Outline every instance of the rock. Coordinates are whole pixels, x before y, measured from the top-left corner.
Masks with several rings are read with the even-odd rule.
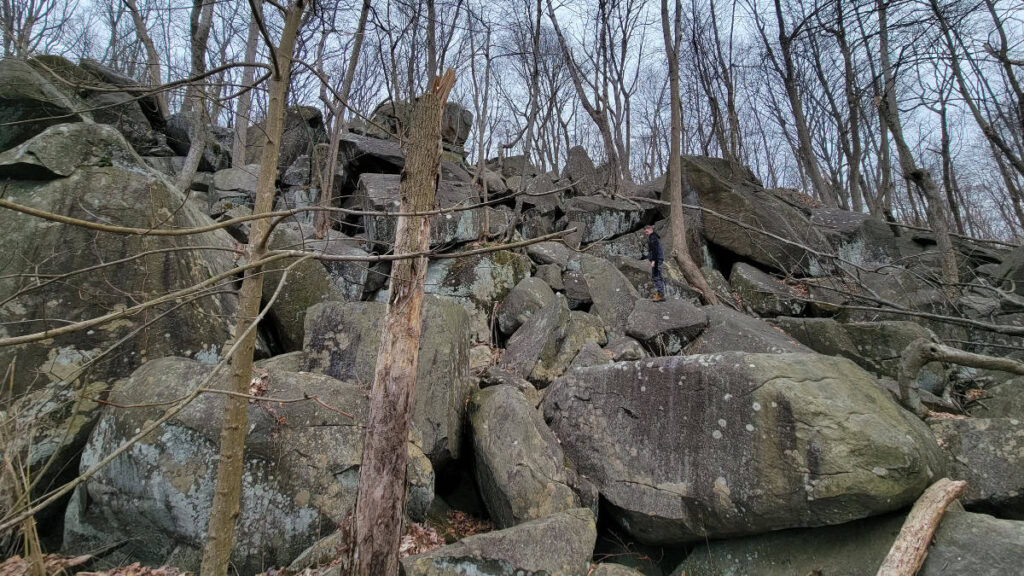
[[[647,352],[639,342],[632,338],[624,336],[618,336],[610,339],[605,349],[612,354],[612,358],[615,362],[624,361],[635,361],[648,357]]]
[[[312,183],[315,187],[319,184],[311,182],[311,164],[309,155],[301,155],[290,165],[281,177],[281,184],[288,186],[308,186]]]
[[[570,486],[570,473],[565,466],[565,458],[557,441],[545,424],[540,414],[521,392],[510,386],[492,386],[477,392],[471,398],[469,408],[469,420],[472,427],[475,472],[478,486],[491,518],[499,528],[505,528],[575,508],[580,505]]]
[[[634,231],[652,220],[656,211],[647,205],[637,203],[632,201],[595,196],[575,197],[568,200],[565,205],[567,228],[576,227],[580,233],[579,243],[588,243],[613,238]]]
[[[550,287],[543,280],[533,277],[527,277],[522,280],[510,291],[499,307],[497,317],[499,330],[506,335],[510,335],[534,313],[551,303],[555,297]]]
[[[161,112],[157,98],[149,85],[142,85],[135,79],[124,75],[94,60],[87,58],[82,58],[79,62],[79,67],[107,84],[123,88],[125,92],[131,94],[138,102],[151,127],[155,130],[163,131],[166,125],[166,120]]]
[[[1024,378],[1016,377],[985,390],[985,397],[975,406],[970,409],[970,414],[975,417],[983,418],[1007,417],[1024,419]]]
[[[549,382],[553,372],[559,372],[556,366],[562,342],[565,338],[570,316],[565,298],[557,294],[554,300],[544,308],[534,314],[512,335],[507,344],[499,366],[506,370],[534,382]]]
[[[821,354],[846,357],[879,376],[898,379],[900,357],[904,349],[913,341],[919,338],[936,338],[929,330],[913,322],[899,321],[865,322],[841,324],[829,318],[794,318],[780,317],[772,320],[772,324],[783,330],[801,343]],[[921,389],[937,394],[941,394],[947,380],[945,367],[940,363],[930,363],[923,368],[918,377],[918,384]]]
[[[312,207],[318,205],[319,193],[318,188],[306,186],[291,186],[278,193],[274,207],[276,211],[299,210]],[[307,210],[289,216],[290,221],[309,228],[313,228],[316,212]]]
[[[258,183],[260,168],[259,164],[250,164],[239,168],[229,168],[215,172],[213,178],[213,186],[216,192],[216,199],[243,197],[251,204],[255,199]]]
[[[351,133],[344,133],[339,140],[339,167],[352,178],[358,178],[358,174],[373,173],[398,174],[405,165],[405,156],[397,142],[364,136]],[[353,180],[349,184],[354,187],[357,181]]]
[[[470,536],[455,543],[422,555],[402,559],[400,573],[404,576],[441,576],[455,574],[487,574],[491,576],[536,575],[587,575],[596,536],[596,528],[593,513],[585,508],[577,508],[501,530]]]
[[[590,196],[609,188],[609,174],[604,170],[599,170],[589,156],[586,150],[581,146],[574,146],[568,150],[566,163],[562,171],[561,178],[569,180],[573,184],[576,194],[583,196]]]
[[[580,350],[570,364],[568,369],[574,369],[613,363],[613,354],[605,350],[595,341],[589,341],[584,343]]]
[[[548,241],[532,244],[526,247],[526,251],[530,258],[538,264],[554,264],[563,270],[568,265],[569,261],[577,257],[579,253],[560,242]]]
[[[7,150],[32,138],[51,126],[63,123],[85,122],[92,119],[90,114],[76,111],[85,109],[84,104],[77,98],[66,94],[26,62],[12,57],[0,59],[0,125],[4,126],[0,133],[0,151]]]
[[[271,566],[285,565],[318,539],[325,526],[334,527],[354,508],[368,402],[363,387],[318,374],[269,371],[263,378],[267,397],[302,398],[305,393],[353,415],[352,419],[313,402],[249,406],[241,508],[231,561],[238,573],[253,574]],[[161,565],[173,559],[181,570],[198,570],[215,484],[219,436],[222,424],[224,395],[203,394],[151,434],[103,468],[77,489],[66,512],[63,549],[78,554],[117,544],[119,553],[148,565]],[[188,394],[210,374],[210,367],[182,358],[167,358],[147,363],[111,391],[110,401],[125,404],[168,402]],[[92,466],[166,411],[164,405],[139,408],[105,410],[82,456],[81,471]],[[433,470],[417,446],[410,444],[406,510],[412,518],[423,519],[433,495]],[[225,370],[210,383],[211,388],[228,387],[229,371]]]
[[[436,466],[458,458],[460,451],[465,404],[474,384],[469,374],[469,320],[459,305],[441,298],[427,296],[424,303],[419,358],[413,404],[413,423],[423,438],[422,449]],[[307,356],[304,370],[321,373],[346,381],[359,382],[367,391],[373,382],[381,331],[386,304],[371,302],[327,302],[310,308],[306,315],[304,350]]]
[[[701,334],[708,324],[708,317],[702,310],[684,301],[675,301],[655,302],[639,299],[628,318],[625,332],[645,344],[647,348],[659,352],[662,357],[679,354],[685,345]]]
[[[555,264],[545,264],[537,266],[534,275],[545,282],[553,290],[563,291],[565,287],[562,280],[561,269]]]
[[[730,276],[730,283],[733,289],[737,293],[745,307],[755,314],[762,317],[787,316],[799,316],[803,311],[806,305],[796,295],[792,288],[773,277],[745,263],[738,262],[733,266]]]
[[[701,206],[724,216],[730,220],[708,213],[703,214],[703,232],[707,240],[759,265],[799,276],[812,275],[819,270],[821,263],[811,250],[828,253],[829,245],[801,211],[766,190],[748,169],[720,159],[694,156],[683,156],[683,165],[686,181],[698,194]],[[763,230],[797,244],[786,243],[766,235],[758,234],[757,230]]]
[[[761,320],[743,314],[723,305],[702,307],[708,318],[708,328],[684,349],[686,354],[700,354],[736,351],[755,353],[795,353],[812,351],[791,337]]]
[[[453,259],[433,260],[429,265],[426,278],[426,292],[450,298],[462,304],[470,314],[472,336],[478,341],[490,342],[490,318],[494,306],[503,301],[511,290],[520,282],[529,275],[530,269],[529,259],[511,251],[504,250]]]
[[[346,296],[333,281],[325,267],[319,261],[311,259],[300,262],[298,258],[288,258],[263,267],[263,305],[267,304],[276,292],[286,269],[288,276],[271,308],[270,316],[282,347],[289,352],[301,349],[304,341],[304,324],[308,308],[319,303],[332,300],[345,300]],[[303,231],[297,224],[279,224],[272,232],[268,245],[271,249],[303,250],[304,242]]]
[[[564,193],[557,191],[559,187],[548,174],[540,174],[535,177],[528,179],[523,189],[524,193],[522,198],[524,206],[532,207],[536,214],[544,215],[553,213],[562,207]],[[510,187],[512,191],[518,191],[518,187]]]
[[[819,574],[825,576],[874,576],[899,532],[905,517],[901,515],[889,515],[830,527],[782,531],[746,538],[711,542],[689,558],[673,572],[673,576],[785,576]],[[984,515],[965,512],[955,503],[945,512],[918,576],[936,576],[954,574],[970,574],[980,576],[999,576],[1016,573],[1024,557],[1019,543],[1024,537],[1024,523],[997,519]]]
[[[562,282],[567,300],[570,308],[575,309],[590,306],[593,301],[586,281],[582,272],[573,270],[566,270],[562,275]]]
[[[143,159],[148,166],[165,175],[173,178],[180,174],[184,165],[185,156],[163,156],[159,157],[149,156],[144,156]]]
[[[607,343],[607,338],[603,323],[597,316],[580,311],[574,310],[569,312],[569,321],[565,328],[565,336],[560,345],[558,353],[547,370],[539,374],[535,369],[533,376],[536,382],[545,385],[562,375],[566,371],[582,349],[588,344],[594,344],[599,347]]]
[[[514,388],[524,395],[530,405],[535,408],[539,405],[543,397],[543,393],[526,380],[498,366],[490,366],[485,371],[480,380],[479,385],[481,389],[493,386],[506,386]]]
[[[371,272],[368,262],[356,260],[344,261],[325,260],[320,262],[325,269],[334,287],[341,292],[343,299],[353,301],[361,300],[368,292],[367,288]],[[362,249],[363,243],[362,239],[352,238],[333,230],[326,231],[324,238],[320,239],[307,237],[314,231],[307,226],[300,229],[308,236],[303,239],[303,249],[331,256],[361,258],[370,256]]]
[[[199,165],[201,171],[214,172],[231,167],[231,150],[233,143],[233,132],[229,129],[209,124],[207,128],[209,137]],[[187,156],[191,143],[191,138],[193,130],[193,119],[190,115],[179,112],[171,115],[167,118],[165,131],[167,144],[176,155]],[[259,163],[260,157],[257,153],[253,158],[247,158],[247,164]],[[252,135],[255,130],[264,130],[260,128],[250,128],[248,134]]]
[[[230,251],[188,248],[193,246],[232,248],[234,242],[226,232],[218,231],[179,237],[106,234],[13,212],[5,213],[5,232],[0,237],[0,250],[5,256],[4,278],[0,280],[0,301],[16,295],[34,275],[59,275],[144,253],[149,254],[43,285],[8,302],[0,311],[0,338],[24,335],[98,317],[227,274],[234,266]],[[20,146],[0,155],[0,173],[10,178],[5,185],[5,198],[20,205],[68,217],[127,227],[195,228],[213,223],[164,178],[149,169],[114,127],[80,123],[52,126]],[[208,362],[219,362],[221,348],[230,338],[237,299],[233,293],[220,292],[193,300],[189,306],[156,308],[92,328],[21,345],[0,348],[0,365],[7,366],[16,358],[18,368],[8,385],[16,396],[54,381],[77,390],[93,382],[111,383],[128,375],[146,360],[173,355],[193,357]],[[117,343],[114,353],[100,355]]]
[[[300,372],[304,370],[306,360],[304,351],[297,351],[274,356],[254,362],[254,369],[273,370],[291,372]]]
[[[628,567],[619,564],[607,563],[603,563],[598,565],[593,571],[590,576],[643,576],[643,573]]]
[[[662,545],[750,534],[791,527],[835,524],[908,506],[945,470],[941,454],[926,426],[895,403],[873,378],[850,361],[816,355],[723,353],[719,354],[661,358],[574,370],[554,383],[544,398],[543,411],[568,458],[597,486],[613,518],[639,542]]]
[[[328,140],[321,112],[316,108],[308,106],[294,106],[286,109],[278,163],[278,174],[283,175],[292,164],[302,155],[311,155],[316,144]],[[246,154],[246,163],[259,163],[267,139],[265,119],[251,126],[247,131]]]
[[[610,333],[620,334],[624,332],[630,314],[639,296],[627,278],[610,262],[601,258],[583,256],[581,260],[581,267],[588,291],[593,301],[593,307],[604,322],[607,329]]]
[[[455,102],[448,102],[442,114],[441,125],[441,133],[442,141],[456,148],[460,148],[465,144],[473,124],[473,114]],[[392,135],[407,136],[412,109],[411,105],[406,102],[399,102],[385,101],[378,105],[371,114],[371,118],[374,122],[387,128],[388,133],[380,135],[386,137]]]
[[[470,348],[470,369],[472,373],[477,374],[491,366],[495,361],[496,351],[488,344],[481,343],[475,345]]]
[[[948,467],[951,478],[968,481],[968,485],[961,498],[964,506],[1004,518],[1024,520],[1024,414],[1019,414],[1014,418],[931,419],[929,424],[939,443],[948,456]]]
[[[819,208],[812,211],[811,222],[823,236],[827,239],[834,249],[834,253],[844,260],[857,265],[863,265],[869,263],[887,263],[900,258],[895,236],[891,227],[884,221],[866,214],[838,209]]]
[[[645,297],[654,297],[655,287],[652,279],[650,261],[641,259],[634,259],[618,256],[611,256],[607,258],[627,277],[638,293]],[[663,262],[662,271],[665,288],[663,295],[667,300],[683,300],[689,303],[699,305],[700,301],[699,293],[688,285],[682,273],[674,261],[670,259]]]
[[[447,245],[475,240],[479,237],[483,219],[483,209],[472,209],[440,214],[431,217],[431,246]],[[399,175],[364,173],[359,179],[357,196],[363,210],[379,212],[399,212]],[[439,209],[447,209],[479,203],[480,199],[475,189],[470,184],[452,181],[441,181],[437,191],[436,204]],[[363,222],[369,241],[382,252],[391,250],[395,241],[397,218],[392,216],[364,215]]]

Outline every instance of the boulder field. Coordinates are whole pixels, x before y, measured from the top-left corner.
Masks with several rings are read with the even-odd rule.
[[[715,158],[684,157],[687,180],[707,214],[688,223],[705,248],[700,266],[722,303],[704,307],[673,261],[665,262],[666,302],[653,302],[642,226],[653,223],[671,249],[669,225],[656,205],[660,180],[610,193],[607,171],[575,146],[563,173],[546,173],[517,156],[481,166],[492,203],[485,207],[464,153],[473,114],[451,103],[444,112],[444,151],[430,244],[442,256],[429,262],[407,461],[405,512],[409,527],[437,533],[433,548],[401,558],[403,575],[874,575],[914,501],[942,477],[967,480],[969,486],[939,526],[921,574],[1014,574],[1024,559],[1024,384],[1004,373],[933,363],[915,375],[928,406],[946,411],[919,418],[898,403],[899,355],[916,338],[966,342],[971,351],[1019,356],[1020,339],[981,324],[1024,325],[1024,301],[1011,290],[1024,284],[1024,251],[957,240],[957,260],[979,280],[952,298],[937,288],[928,234],[904,234],[869,215],[804,207],[779,191],[766,189],[748,169]],[[230,166],[230,129],[214,126],[199,172],[185,191],[174,186],[191,130],[185,117],[167,117],[131,83],[91,61],[1,59],[0,120],[16,127],[0,132],[0,182],[4,200],[27,210],[0,209],[0,370],[7,370],[0,405],[5,459],[37,473],[36,497],[100,463],[106,464],[36,519],[52,551],[96,554],[95,568],[134,563],[198,570],[214,488],[228,367],[217,367],[234,338],[236,308],[251,224],[232,219],[252,213],[259,165]],[[316,575],[340,573],[326,561],[357,496],[368,403],[391,282],[390,252],[404,152],[398,143],[359,127],[342,137],[330,203],[338,209],[320,235],[307,208],[321,200],[313,150],[328,138],[322,115],[311,107],[293,107],[286,116],[276,207],[299,210],[276,225],[268,248],[294,251],[263,269],[265,315],[259,323],[233,569],[243,576],[299,565]],[[402,126],[409,107],[394,103],[373,113],[379,126]],[[172,406],[195,396],[162,425],[113,455]],[[265,144],[257,120],[246,148],[251,163]],[[96,92],[69,90],[54,74],[86,81]],[[511,248],[499,244],[559,232],[564,236]],[[976,326],[939,321],[954,312]],[[899,305],[886,311],[870,309],[880,299]],[[143,233],[203,227],[203,233]]]

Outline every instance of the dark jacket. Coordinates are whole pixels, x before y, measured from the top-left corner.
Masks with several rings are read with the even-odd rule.
[[[648,258],[646,259],[659,262],[663,261],[663,253],[659,235],[655,232],[653,232],[647,237],[648,243]]]

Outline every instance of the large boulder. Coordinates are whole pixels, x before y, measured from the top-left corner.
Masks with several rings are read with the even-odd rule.
[[[0,337],[15,337],[63,327],[71,323],[99,318],[204,282],[225,284],[233,279],[232,238],[223,230],[185,236],[130,235],[106,233],[5,210],[5,232],[0,238],[0,250],[5,256],[4,278],[0,279],[0,299],[14,298],[0,310]],[[113,126],[80,123],[54,126],[17,147],[0,155],[0,175],[10,179],[5,183],[5,198],[15,203],[54,214],[108,225],[144,228],[195,228],[213,223],[167,181],[147,167]],[[180,307],[171,302],[139,314],[114,317],[87,330],[54,335],[44,340],[0,348],[0,366],[17,362],[12,381],[14,396],[52,381],[68,386],[114,381],[127,376],[146,360],[172,355],[187,356],[209,362],[219,361],[222,346],[232,337],[232,320],[237,300],[235,294],[217,290]],[[37,281],[79,270],[83,272],[54,281]]]
[[[948,466],[951,477],[967,481],[967,487],[962,497],[965,506],[1004,518],[1024,520],[1024,414],[1013,418],[932,419],[929,424],[939,443],[948,456]]]
[[[469,407],[469,417],[472,428],[475,473],[480,492],[491,518],[500,529],[574,508],[581,504],[572,489],[571,471],[566,468],[564,455],[554,436],[544,423],[542,416],[520,391],[509,385],[500,385],[486,388],[473,394]]]
[[[207,142],[200,160],[199,171],[214,172],[231,167],[231,154],[234,136],[232,130],[211,124],[206,126],[207,136]],[[194,130],[195,117],[190,114],[179,112],[171,115],[167,118],[165,131],[167,143],[176,155],[185,156],[190,149]],[[258,154],[247,160],[248,164],[258,163],[261,158]]]
[[[798,275],[811,275],[820,271],[822,263],[813,251],[829,252],[828,244],[803,212],[770,192],[766,191],[749,169],[721,159],[693,156],[683,156],[682,161],[686,182],[696,190],[702,207],[711,210],[703,215],[703,232],[708,241],[763,266],[782,272]]]
[[[763,321],[746,315],[723,305],[702,307],[708,319],[708,328],[685,348],[686,354],[702,354],[735,351],[754,353],[789,353],[812,352],[810,348],[800,344],[797,340]]]
[[[327,141],[327,135],[324,127],[322,113],[316,108],[308,106],[296,106],[287,108],[283,122],[283,131],[280,141],[280,148],[278,164],[278,174],[283,175],[292,164],[302,155],[311,156],[315,145]],[[267,145],[266,120],[262,120],[247,129],[246,156],[246,163],[259,163],[263,149]]]
[[[254,574],[270,566],[285,565],[354,510],[368,405],[364,387],[318,374],[270,371],[257,375],[264,396],[278,398],[316,397],[333,410],[311,400],[286,404],[253,402],[249,406],[240,512],[231,561],[240,574]],[[129,557],[149,565],[172,564],[184,570],[198,571],[216,483],[218,446],[223,419],[224,395],[203,393],[163,425],[107,464],[76,490],[65,516],[64,549],[73,553],[88,553],[113,545]],[[188,394],[210,377],[211,368],[187,359],[167,358],[147,363],[111,391],[111,402],[143,405],[132,409],[107,408],[82,454],[81,471],[92,467],[165,412],[166,405]],[[417,446],[408,444],[407,511],[412,518],[422,520],[433,496],[433,469]],[[229,387],[230,371],[224,370],[207,385],[216,389]]]
[[[634,201],[596,196],[581,196],[572,198],[565,203],[566,221],[566,228],[576,227],[578,242],[586,244],[609,239],[634,231],[652,220],[656,212],[650,205],[640,204]]]
[[[797,316],[802,313],[806,305],[794,292],[792,288],[770,275],[748,264],[738,261],[733,267],[729,278],[732,289],[739,297],[744,306],[753,313],[761,317],[788,316]]]
[[[409,135],[409,124],[413,107],[407,102],[389,100],[381,103],[376,107],[371,115],[371,119],[374,123],[387,129],[387,133],[380,133],[379,128],[374,127],[374,134],[384,138],[395,135],[403,137]],[[461,148],[465,143],[472,127],[473,115],[469,110],[454,102],[450,102],[445,105],[441,121],[441,140],[451,148]]]
[[[497,316],[499,330],[506,335],[512,334],[525,321],[536,312],[552,302],[555,297],[549,285],[541,279],[534,277],[527,277],[518,283],[508,294],[500,305]]]
[[[597,535],[594,514],[587,508],[576,508],[502,530],[474,535],[428,553],[403,559],[400,572],[404,576],[441,576],[477,574],[495,576],[583,575],[588,573],[590,561]]]
[[[975,406],[970,409],[970,414],[975,417],[984,418],[1006,417],[1024,419],[1024,378],[1017,377],[998,384],[985,390],[985,397]]]
[[[837,255],[852,264],[861,265],[869,263],[886,263],[900,258],[895,235],[890,225],[882,220],[863,213],[836,209],[819,208],[812,211],[811,222],[829,242]]]
[[[53,125],[71,122],[81,122],[93,119],[89,113],[78,111],[86,109],[81,100],[60,90],[46,77],[23,60],[8,57],[0,60],[0,124],[3,128],[0,132],[0,151],[4,151],[24,142]]]
[[[658,302],[639,300],[628,318],[625,332],[646,345],[649,349],[654,350],[663,356],[679,354],[684,346],[700,334],[707,327],[708,321],[707,315],[700,309],[684,301],[674,301]]]
[[[430,246],[445,246],[479,239],[483,220],[484,208],[468,209],[433,215],[430,220]],[[358,179],[357,198],[363,210],[376,213],[384,212],[399,213],[399,175],[365,173]],[[437,188],[436,205],[439,209],[453,209],[479,203],[480,199],[476,190],[470,183],[442,180]],[[397,217],[377,214],[369,214],[362,217],[369,241],[380,251],[389,251],[393,248],[397,226]]]
[[[644,543],[666,545],[794,527],[836,524],[896,509],[911,503],[945,469],[942,455],[926,426],[896,404],[872,377],[848,360],[815,355],[723,353],[697,356],[659,358],[575,370],[553,383],[543,402],[544,413],[570,461],[597,486],[615,520],[636,539]]]
[[[413,403],[413,424],[422,436],[422,449],[436,465],[459,458],[466,401],[475,384],[469,376],[469,323],[466,313],[459,305],[445,299],[427,296],[424,303],[418,366]],[[359,382],[367,391],[373,382],[386,304],[373,302],[328,302],[311,307],[306,315],[304,352],[306,360],[304,370],[321,373],[346,381]]]
[[[623,333],[634,306],[639,298],[639,294],[630,282],[611,262],[597,257],[581,256],[580,267],[596,312],[604,322],[608,331],[617,334]]]
[[[673,576],[787,576],[815,574],[825,576],[875,576],[898,534],[905,519],[905,515],[891,515],[823,528],[788,530],[745,538],[715,541],[701,547],[673,572]],[[1002,576],[1019,573],[1024,557],[1024,523],[997,519],[987,515],[965,512],[954,503],[943,517],[928,548],[919,576],[943,576],[957,574],[969,574],[977,576]]]
[[[565,338],[570,316],[570,312],[565,298],[557,294],[552,302],[532,315],[512,336],[508,342],[500,364],[505,369],[533,382],[549,382],[558,370],[555,366],[562,342]]]

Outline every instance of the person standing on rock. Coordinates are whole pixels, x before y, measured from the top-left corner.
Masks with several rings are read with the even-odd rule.
[[[659,235],[654,230],[653,226],[647,225],[644,230],[648,240],[648,260],[650,261],[652,278],[655,288],[655,293],[653,297],[653,301],[662,301],[664,298],[664,283],[662,274],[663,256],[663,252]]]

